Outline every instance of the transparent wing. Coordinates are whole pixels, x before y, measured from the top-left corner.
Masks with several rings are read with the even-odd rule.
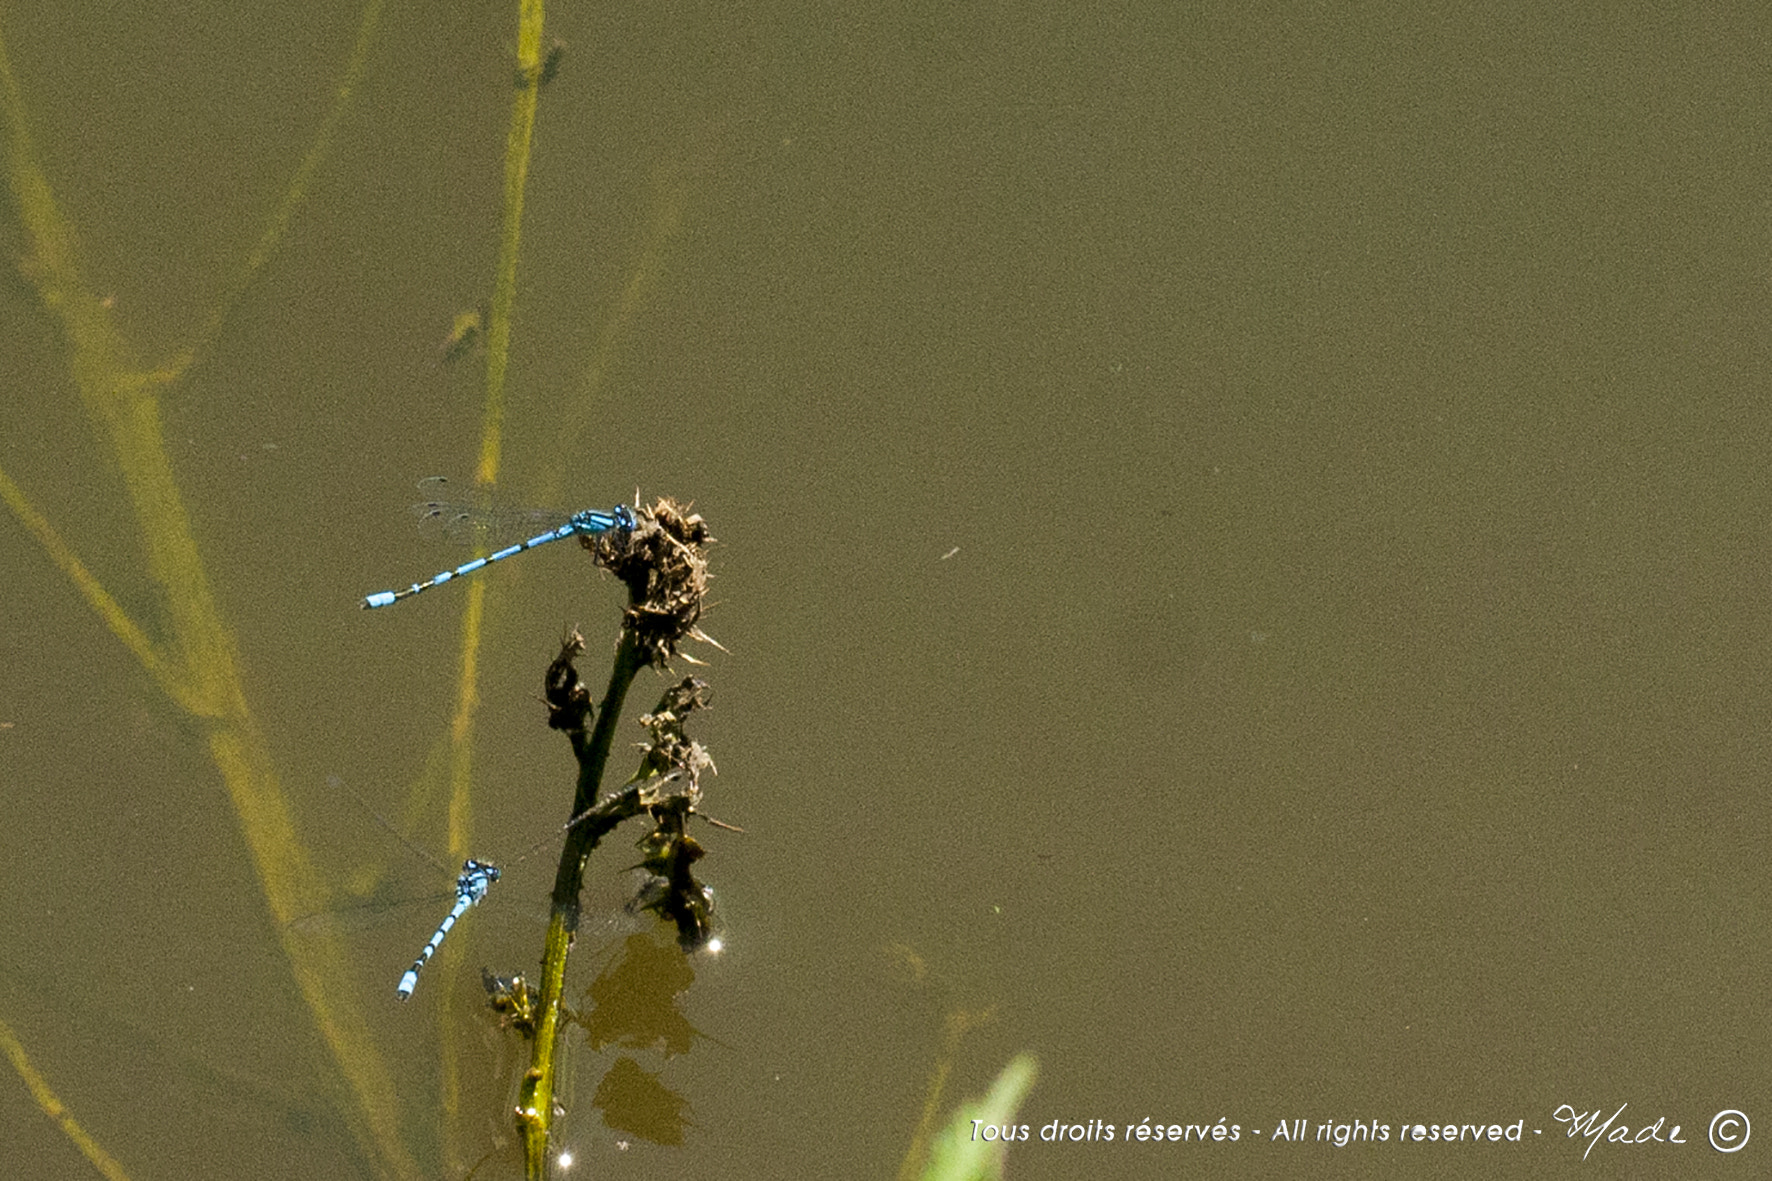
[[[531,509],[501,504],[495,499],[475,497],[471,488],[453,483],[445,476],[432,476],[418,482],[418,488],[425,499],[411,506],[411,512],[418,517],[421,529],[433,532],[455,544],[492,546],[498,542],[520,540],[563,525],[571,518],[571,514],[551,510]]]

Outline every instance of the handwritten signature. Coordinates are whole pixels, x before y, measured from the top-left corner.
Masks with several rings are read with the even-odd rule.
[[[1568,1104],[1558,1105],[1552,1119],[1568,1125],[1567,1135],[1571,1138],[1586,1135],[1589,1139],[1588,1147],[1583,1154],[1584,1161],[1602,1137],[1609,1143],[1634,1144],[1661,1143],[1684,1144],[1680,1125],[1674,1124],[1665,1139],[1661,1133],[1668,1117],[1657,1118],[1653,1123],[1638,1126],[1634,1133],[1628,1125],[1621,1123],[1613,1126],[1629,1105],[1622,1105],[1608,1118],[1600,1124],[1600,1111],[1578,1112]]]

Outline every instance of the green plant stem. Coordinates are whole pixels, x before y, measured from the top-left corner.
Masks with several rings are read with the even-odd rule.
[[[487,332],[487,378],[480,459],[475,479],[478,485],[485,487],[496,481],[502,448],[502,434],[512,312],[516,297],[521,225],[539,87],[529,84],[515,90],[506,148],[502,234]],[[543,0],[519,0],[518,69],[533,78],[540,62],[544,9]]]
[[[544,1181],[552,1113],[556,1066],[556,1045],[561,1029],[561,1004],[566,964],[580,920],[580,899],[586,863],[597,844],[622,819],[639,811],[637,803],[625,807],[626,796],[638,797],[638,786],[628,788],[603,814],[575,826],[563,849],[556,875],[540,980],[539,1017],[530,1066],[524,1076],[517,1113],[518,1129],[524,1141],[526,1175],[534,1181]],[[629,686],[646,661],[635,631],[624,628],[604,698],[591,732],[577,731],[570,735],[580,772],[571,816],[581,815],[597,804],[600,786]]]
[[[516,298],[523,206],[531,153],[539,87],[532,84],[516,88],[507,134],[501,237],[487,328],[487,370],[479,457],[475,473],[475,485],[484,490],[497,482],[502,458],[502,430],[507,405],[506,388],[512,316]],[[486,589],[476,581],[465,600],[457,703],[449,734],[450,830],[452,852],[469,844],[474,726],[479,697],[477,674]],[[462,1096],[462,1063],[448,1010],[441,1010],[442,1023],[439,1106],[446,1119],[446,1138],[458,1127]],[[519,0],[518,65],[532,79],[540,70],[543,0]]]

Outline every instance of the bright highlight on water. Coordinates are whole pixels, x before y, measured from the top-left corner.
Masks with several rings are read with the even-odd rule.
[[[612,511],[584,510],[573,514],[555,527],[545,532],[439,574],[424,582],[414,584],[404,590],[376,592],[365,597],[362,605],[364,609],[385,607],[423,591],[477,571],[491,564],[546,543],[576,536],[589,536],[615,529],[630,531],[636,526],[631,509],[618,505]]]

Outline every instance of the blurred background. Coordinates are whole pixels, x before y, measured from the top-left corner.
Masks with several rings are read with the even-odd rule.
[[[713,527],[712,710],[689,727],[719,763],[706,810],[747,833],[702,832],[727,944],[677,1001],[699,1036],[689,1054],[631,1053],[686,1104],[680,1146],[605,1127],[590,1097],[618,1051],[574,1048],[562,1140],[588,1175],[887,1177],[912,1143],[937,1063],[951,1064],[941,1107],[979,1093],[1019,1050],[1040,1060],[1009,1177],[1573,1176],[1585,1147],[1552,1118],[1557,1105],[1685,1125],[1686,1147],[1596,1146],[1588,1166],[1640,1176],[1746,1175],[1703,1144],[1711,1113],[1772,1098],[1765,1050],[1772,411],[1766,398],[1772,241],[1765,14],[1491,5],[1448,16],[1407,7],[702,4],[548,8],[564,56],[541,98],[525,206],[501,495],[573,511],[663,494],[691,501]],[[279,248],[161,412],[176,475],[302,836],[323,870],[449,888],[337,791],[397,814],[447,733],[459,660],[461,587],[364,613],[359,599],[459,563],[406,513],[420,477],[473,475],[485,357],[442,360],[452,320],[491,296],[515,64],[516,5],[385,11],[361,82]],[[202,736],[141,671],[13,516],[2,519],[0,1013],[73,1114],[135,1176],[369,1177]],[[351,5],[81,7],[13,1],[0,8],[0,36],[83,267],[147,362],[186,345],[263,233],[332,105],[363,16]],[[477,966],[532,966],[552,857],[523,864],[455,934],[461,963],[399,1006],[392,986],[447,904],[396,912],[349,938],[427,1176],[512,1176],[509,1106],[522,1054],[481,1003]],[[475,752],[477,846],[519,850],[564,818],[573,764],[536,700],[565,626],[590,637],[584,675],[600,692],[621,597],[573,546],[553,546],[491,569]],[[118,479],[75,394],[60,327],[11,263],[0,278],[0,462],[138,621],[159,617]],[[1524,1145],[1291,1145],[1271,1139],[1279,1120],[1526,1124]],[[0,1171],[82,1178],[91,1169],[10,1072],[0,1083]],[[1040,1144],[1041,1124],[1240,1124],[1236,1144]],[[439,1024],[430,1005],[461,1005],[458,1054],[477,1084],[439,1115]],[[593,863],[592,912],[619,915],[627,846]],[[621,934],[581,942],[571,982],[581,994]],[[0,243],[17,263],[25,241],[9,202]],[[643,673],[628,705],[650,707],[668,680]],[[442,816],[418,818],[415,836],[442,845]]]

